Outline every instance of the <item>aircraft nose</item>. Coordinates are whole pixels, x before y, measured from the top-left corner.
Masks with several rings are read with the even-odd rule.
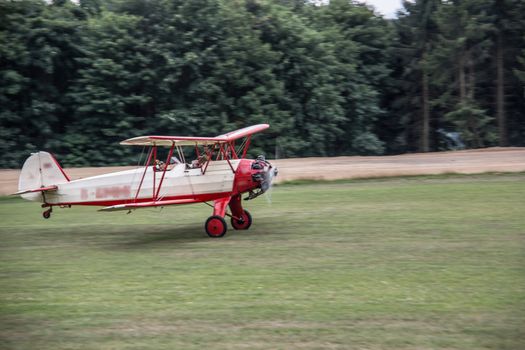
[[[261,189],[263,193],[270,187],[274,177],[278,174],[277,168],[273,167],[270,162],[266,161],[263,156],[259,156],[252,164],[251,168],[253,172],[252,177],[253,181],[259,183]]]

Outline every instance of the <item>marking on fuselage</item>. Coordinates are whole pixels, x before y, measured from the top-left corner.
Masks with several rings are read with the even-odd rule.
[[[95,193],[95,197],[98,199],[105,198],[125,198],[130,196],[131,194],[131,188],[128,184],[123,186],[117,186],[97,188]]]

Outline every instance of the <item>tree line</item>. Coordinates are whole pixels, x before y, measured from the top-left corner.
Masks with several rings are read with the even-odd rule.
[[[128,164],[138,150],[117,145],[122,139],[149,134],[214,136],[224,132],[256,123],[271,123],[271,129],[257,140],[251,152],[281,157],[394,154],[407,152],[444,150],[458,146],[450,141],[450,135],[455,134],[466,148],[494,146],[525,145],[525,1],[519,0],[421,0],[405,2],[396,19],[385,19],[369,7],[349,0],[333,0],[324,4],[302,0],[89,0],[71,1],[3,0],[0,6],[0,167],[19,167],[30,152],[43,149],[54,153],[67,166]]]

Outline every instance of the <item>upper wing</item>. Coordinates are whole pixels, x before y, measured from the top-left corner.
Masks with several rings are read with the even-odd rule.
[[[236,130],[223,135],[220,135],[216,137],[199,137],[177,136],[142,136],[128,139],[121,142],[122,145],[157,146],[170,146],[173,144],[181,146],[211,145],[217,143],[229,142],[264,130],[268,128],[269,124],[260,124]]]
[[[174,144],[180,146],[210,145],[214,144],[218,142],[226,142],[226,140],[214,137],[194,137],[172,136],[156,136],[142,136],[128,139],[119,143],[122,145],[127,145],[150,146],[171,146]]]

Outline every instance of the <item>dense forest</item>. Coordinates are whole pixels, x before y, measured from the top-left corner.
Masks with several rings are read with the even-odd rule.
[[[396,19],[385,19],[370,7],[348,0],[332,0],[328,3],[296,0],[92,0],[70,1],[0,0],[0,167],[18,168],[31,151],[46,150],[54,153],[67,166],[130,164],[139,150],[117,145],[120,140],[150,134],[215,136],[223,132],[253,124],[266,122],[272,125],[264,137],[258,137],[253,153],[266,153],[268,157],[370,155],[433,151],[462,147],[525,146],[525,0],[420,0],[405,2]]]

